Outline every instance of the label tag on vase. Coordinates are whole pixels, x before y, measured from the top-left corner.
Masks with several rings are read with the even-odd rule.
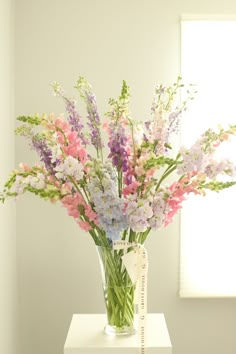
[[[138,279],[139,274],[138,270],[138,253],[135,251],[131,251],[127,253],[126,253],[122,256],[122,260],[125,267],[134,285]]]
[[[134,282],[137,281],[138,301],[138,314],[139,324],[138,335],[140,344],[139,347],[139,354],[146,354],[147,350],[146,345],[146,324],[147,302],[147,279],[148,261],[147,252],[143,245],[133,242],[129,242],[122,240],[112,242],[114,250],[124,250],[125,254],[122,256],[122,260],[132,281]],[[127,248],[134,247],[134,250],[127,252]]]

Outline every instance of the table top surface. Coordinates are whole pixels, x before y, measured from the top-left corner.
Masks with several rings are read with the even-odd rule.
[[[104,333],[104,328],[107,323],[107,318],[105,314],[74,314],[70,326],[65,344],[65,348],[91,348],[95,347],[100,348],[113,348],[117,347],[124,348],[137,348],[139,343],[138,338],[138,334],[121,336],[109,336]],[[164,314],[159,314],[147,314],[146,321],[146,341],[145,346],[148,348],[155,348],[162,347],[171,348],[171,343],[165,320]]]

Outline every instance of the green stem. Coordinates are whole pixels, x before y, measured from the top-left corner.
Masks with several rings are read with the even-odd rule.
[[[68,177],[69,181],[70,181],[78,192],[82,195],[85,202],[89,204],[90,204],[90,202],[86,192],[84,188],[82,186],[82,189],[85,195],[85,198],[81,190],[78,186],[76,182],[75,182],[73,177],[69,176]]]
[[[122,195],[122,178],[123,174],[121,169],[119,169],[118,172],[118,192],[120,199]]]
[[[135,167],[136,163],[136,151],[135,147],[134,134],[133,123],[130,118],[129,120],[131,127],[132,144],[133,146],[133,164]]]
[[[124,303],[127,296],[127,290],[131,286],[127,287],[127,283],[124,285],[124,280],[121,272],[116,272],[120,268],[119,266],[122,261],[121,257],[113,257],[112,249],[103,249],[103,255],[104,259],[103,260],[105,264],[106,280],[107,284],[105,285],[107,293],[107,304],[108,312],[112,312],[112,315],[117,317],[118,312],[120,317],[123,312],[123,321],[129,323],[131,318],[133,317],[133,307],[128,305],[124,313]]]
[[[101,254],[103,261],[105,271],[106,285],[105,283],[106,299],[107,311],[110,324],[120,327],[127,325],[131,325],[133,321],[134,311],[133,295],[131,295],[135,292],[131,289],[136,286],[133,285],[125,268],[123,270],[123,264],[120,252],[113,249],[108,243],[105,233],[101,232],[100,237],[100,241],[102,245]],[[126,306],[124,304],[126,300]]]
[[[144,244],[145,241],[147,237],[151,230],[151,227],[149,227],[145,232],[141,233],[139,242],[142,244]]]
[[[100,130],[99,131],[99,140],[100,148],[97,149],[97,156],[98,160],[100,157],[102,162],[103,162],[103,156],[102,143],[101,139]]]
[[[156,190],[157,192],[163,180],[175,170],[177,165],[170,165],[165,171],[161,177],[159,181],[156,186]]]
[[[82,189],[87,199],[88,204],[90,204],[91,206],[90,200],[85,188],[82,186]]]

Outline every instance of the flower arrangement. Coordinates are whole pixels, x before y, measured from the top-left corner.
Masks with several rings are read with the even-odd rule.
[[[23,123],[16,130],[16,134],[21,135],[29,141],[30,147],[38,153],[41,162],[31,167],[22,163],[17,170],[12,172],[0,196],[2,202],[11,197],[16,198],[25,192],[29,192],[52,202],[59,201],[67,210],[68,214],[74,218],[79,227],[90,234],[96,245],[111,249],[113,241],[122,240],[143,244],[152,229],[159,229],[168,225],[182,206],[183,202],[190,193],[204,196],[207,189],[218,192],[235,184],[236,168],[230,160],[218,160],[214,157],[218,146],[236,133],[236,125],[232,125],[225,129],[219,126],[217,130],[208,129],[190,148],[181,147],[176,156],[172,156],[171,138],[173,134],[178,133],[181,115],[186,109],[188,103],[194,96],[194,87],[185,88],[180,77],[172,86],[167,87],[160,85],[155,88],[149,121],[135,122],[129,111],[130,90],[124,80],[118,100],[109,99],[110,110],[106,114],[106,121],[102,123],[98,112],[96,100],[91,85],[81,76],[75,87],[87,107],[87,124],[77,110],[75,100],[68,98],[58,83],[53,84],[54,93],[66,103],[66,115],[55,116],[51,114],[47,115],[19,116],[18,120]],[[106,276],[113,285],[107,291],[106,300],[109,323],[119,328],[129,325],[133,317],[133,307],[128,305],[124,311],[121,299],[122,297],[134,299],[134,288],[126,271],[122,266],[121,256],[122,250],[113,255],[114,250],[102,255],[113,268]],[[186,99],[176,105],[177,93],[185,89]],[[117,289],[123,282],[130,287],[125,290]],[[221,179],[222,175],[227,175],[230,180]],[[123,269],[119,274],[116,269]],[[169,178],[174,175],[175,181]]]

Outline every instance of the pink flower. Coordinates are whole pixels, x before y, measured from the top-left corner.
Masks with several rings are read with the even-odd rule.
[[[48,182],[53,183],[55,180],[54,176],[51,175],[47,177],[48,181]]]
[[[76,157],[77,155],[77,149],[76,145],[70,144],[68,146],[64,146],[63,149],[63,150],[67,156],[69,156]]]
[[[65,138],[63,134],[59,131],[57,131],[57,139],[59,143],[63,145],[65,142]]]
[[[59,181],[55,181],[54,183],[55,187],[59,188],[60,186],[60,182]]]
[[[87,204],[84,206],[85,210],[85,214],[90,220],[91,221],[95,223],[96,224],[98,224],[97,215],[92,209],[90,206],[90,205]]]
[[[51,130],[55,130],[55,128],[54,124],[50,123],[47,123],[46,126],[47,129]]]
[[[19,168],[23,170],[24,171],[30,171],[30,166],[29,168],[28,164],[24,163],[20,163],[19,166]]]
[[[67,194],[71,193],[72,187],[71,183],[67,182],[65,182],[61,187],[61,189],[60,189],[62,196],[63,194]]]
[[[189,174],[177,182],[175,182],[169,187],[170,193],[169,197],[167,200],[167,204],[169,208],[166,219],[165,224],[166,227],[172,220],[173,216],[177,213],[180,208],[182,208],[182,202],[186,199],[184,195],[191,193],[197,194],[201,194],[201,193],[198,189],[197,190],[198,180],[191,181],[191,178],[197,176],[197,172],[193,172],[195,173]]]
[[[91,230],[92,229],[91,225],[87,222],[86,221],[78,220],[77,223],[81,228],[83,230],[87,232]]]
[[[75,218],[79,218],[80,216],[80,212],[77,210],[73,208],[67,208],[68,210],[68,215],[74,217]]]
[[[136,166],[135,168],[135,172],[137,176],[141,176],[145,174],[145,170],[143,166],[139,165],[141,166]]]
[[[78,135],[76,131],[69,131],[68,135],[67,133],[67,138],[70,143],[74,143],[76,140],[76,144],[78,147],[78,144],[82,145],[81,144],[80,140],[78,140]]]
[[[109,135],[110,133],[110,131],[109,124],[107,121],[103,123],[103,128]]]
[[[63,206],[67,209],[68,213],[68,215],[73,217],[77,219],[81,216],[81,213],[79,210],[79,206],[85,207],[84,208],[84,213],[82,213],[82,215],[84,215],[88,217],[91,222],[95,223],[93,224],[98,224],[98,218],[96,212],[93,211],[90,205],[85,202],[81,194],[79,193],[74,194],[76,195],[68,195],[63,198],[62,201]],[[83,230],[88,231],[92,228],[91,227],[90,224],[86,221],[79,220],[75,220]]]
[[[123,181],[125,185],[127,185],[131,184],[134,179],[136,180],[134,176],[134,171],[131,165],[129,165],[129,167],[127,171],[124,175]]]
[[[155,171],[155,169],[153,168],[146,171],[146,177],[152,177],[154,175]]]
[[[135,180],[133,180],[133,182],[125,187],[123,190],[123,194],[126,198],[127,195],[136,193],[137,189],[141,184],[141,183]]]
[[[68,195],[63,198],[62,201],[63,206],[67,209],[69,215],[74,217],[75,218],[79,217],[80,215],[78,208],[79,205],[85,205],[84,199],[83,198],[80,193],[76,193],[75,195]]]
[[[87,153],[86,151],[82,146],[78,152],[78,155],[79,159],[82,164],[86,164],[85,163],[87,160]]]
[[[221,135],[221,139],[225,141],[226,140],[228,140],[230,136],[229,135],[228,133],[224,133]]]
[[[64,121],[63,117],[59,117],[55,120],[54,124],[56,125],[54,126],[65,132],[68,130],[69,130],[69,125],[68,123]]]
[[[84,165],[87,160],[87,153],[83,146],[82,145],[80,138],[78,138],[77,133],[78,132],[70,131],[66,134],[67,139],[69,142],[69,144],[64,146],[63,146],[63,150],[67,156],[71,156],[75,158],[79,158],[80,162]],[[58,142],[60,142],[64,145],[65,144],[65,140],[64,137]]]

